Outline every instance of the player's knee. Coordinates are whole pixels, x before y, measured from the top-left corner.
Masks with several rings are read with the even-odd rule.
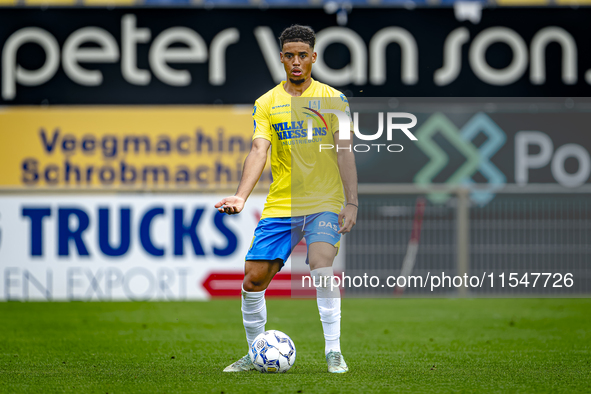
[[[266,282],[265,278],[259,278],[247,276],[245,276],[243,283],[243,289],[248,292],[256,292],[265,290],[267,286],[266,287]]]

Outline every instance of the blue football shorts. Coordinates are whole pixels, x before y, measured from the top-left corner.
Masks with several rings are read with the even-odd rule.
[[[267,218],[260,220],[255,230],[253,239],[250,248],[247,253],[245,260],[261,260],[272,261],[277,259],[281,259],[285,263],[296,245],[304,238],[308,246],[315,242],[326,242],[338,248],[340,243],[341,234],[338,234],[338,214],[331,212],[322,212],[304,216],[280,218]]]

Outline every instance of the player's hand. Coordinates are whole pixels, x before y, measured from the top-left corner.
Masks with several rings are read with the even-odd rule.
[[[340,229],[338,232],[340,234],[344,234],[350,232],[356,223],[357,214],[358,208],[355,206],[350,204],[345,206],[345,208],[339,213],[338,217],[338,221]]]
[[[215,204],[215,208],[217,208],[219,212],[224,213],[231,215],[240,213],[243,209],[245,204],[245,200],[243,198],[235,196],[231,196],[223,199]]]

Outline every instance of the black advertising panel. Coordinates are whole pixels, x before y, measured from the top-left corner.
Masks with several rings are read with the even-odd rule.
[[[355,9],[350,13],[347,26],[337,26],[335,17],[319,9],[159,9],[118,8],[114,9],[3,9],[0,13],[0,43],[2,47],[0,104],[5,105],[40,104],[206,104],[251,103],[284,77],[277,39],[283,28],[295,23],[310,25],[318,32],[316,49],[319,55],[314,72],[316,78],[338,88],[351,97],[396,97],[455,96],[486,97],[589,96],[591,91],[591,53],[586,50],[591,9],[539,8],[484,8],[479,24],[457,20],[452,9]]]

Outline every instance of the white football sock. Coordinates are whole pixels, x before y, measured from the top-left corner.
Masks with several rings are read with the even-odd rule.
[[[340,331],[341,309],[340,289],[337,287],[331,290],[331,279],[333,275],[333,267],[323,267],[311,271],[311,275],[313,283],[317,291],[317,302],[324,333],[325,341],[325,356],[331,350],[340,352]],[[328,277],[326,280],[322,277]]]
[[[258,292],[247,292],[242,287],[242,307],[241,307],[243,318],[243,324],[245,328],[247,341],[249,348],[256,337],[257,336],[265,331],[265,326],[267,319],[266,305],[264,296],[265,294],[265,290]]]

